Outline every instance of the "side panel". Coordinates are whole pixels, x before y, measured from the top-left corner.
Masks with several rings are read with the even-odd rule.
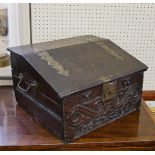
[[[12,74],[13,80],[16,99],[20,106],[21,106],[27,111],[37,120],[42,123],[43,126],[47,128],[58,136],[62,138],[63,134],[62,121],[62,108],[61,101],[56,95],[54,91],[50,88],[48,86],[30,65],[20,56],[16,54],[12,53],[11,54],[11,58]]]
[[[15,89],[15,91],[16,99],[20,106],[25,110],[38,122],[42,124],[42,126],[55,135],[62,139],[63,134],[62,127],[62,119],[53,114],[52,112],[37,101],[32,98],[25,93],[21,92],[19,89]]]
[[[72,140],[92,131],[117,119],[128,114],[129,113],[139,109],[141,100],[142,87],[143,81],[143,72],[139,72],[110,82],[91,88],[72,95],[64,99],[64,126],[65,124],[64,131],[64,137],[66,142],[68,142],[72,141]]]

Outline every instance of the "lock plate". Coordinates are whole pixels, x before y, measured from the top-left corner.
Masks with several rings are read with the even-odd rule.
[[[103,86],[103,91],[102,100],[107,100],[113,97],[116,93],[116,87],[117,81],[113,81],[113,82],[104,83]]]

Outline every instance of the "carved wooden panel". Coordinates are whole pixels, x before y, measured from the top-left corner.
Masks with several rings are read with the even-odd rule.
[[[64,137],[66,141],[70,141],[75,138],[79,137],[93,130],[117,119],[128,114],[129,113],[139,109],[140,105],[141,97],[142,84],[143,74],[141,73],[137,73],[137,74],[126,77],[107,83],[104,84],[84,91],[74,95],[69,98],[66,98],[65,103],[64,110],[65,114],[64,119],[65,123],[65,128]]]

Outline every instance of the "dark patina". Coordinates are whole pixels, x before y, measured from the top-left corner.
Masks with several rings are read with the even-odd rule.
[[[7,49],[11,52],[11,62],[13,79],[16,98],[19,104],[23,107],[49,130],[59,137],[65,142],[69,142],[85,134],[132,112],[139,109],[140,105],[143,79],[143,71],[147,70],[147,66],[142,63],[109,40],[91,36],[81,36],[72,38],[29,45],[15,47]]]

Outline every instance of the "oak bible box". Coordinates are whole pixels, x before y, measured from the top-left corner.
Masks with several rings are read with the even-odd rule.
[[[15,47],[7,49],[11,52],[11,58],[12,74],[16,99],[20,105],[46,128],[65,142],[70,142],[79,137],[102,126],[111,122],[140,108],[143,79],[143,73],[148,67],[142,63],[109,40],[92,36],[79,36],[81,37],[76,37],[60,40]]]

